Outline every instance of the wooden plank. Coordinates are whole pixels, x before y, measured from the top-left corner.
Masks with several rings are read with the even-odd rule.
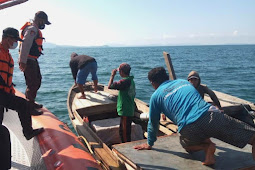
[[[84,137],[88,143],[90,145],[87,147],[91,147],[95,155],[94,155],[98,160],[103,162],[104,166],[108,167],[105,169],[120,169],[121,165],[119,163],[117,159],[113,154],[109,147],[104,144],[100,139],[92,130],[86,122],[83,122],[83,121],[79,114],[75,111],[74,112],[75,120],[72,120],[73,125],[79,135]]]
[[[80,99],[76,98],[80,95],[78,93],[76,94],[74,99],[72,108],[77,110],[78,113],[82,116],[88,116],[92,115],[105,113],[108,112],[112,112],[116,111],[116,107],[117,103],[108,98],[109,94],[109,93],[101,91],[100,91],[96,93],[91,91],[87,91],[85,92],[86,96],[86,99]]]
[[[191,154],[187,153],[182,147],[179,142],[179,135],[172,135],[170,136],[166,136],[158,137],[157,141],[154,144],[152,150],[142,150],[138,151],[132,148],[135,146],[142,143],[146,143],[148,141],[144,140],[136,141],[112,146],[117,155],[121,155],[120,158],[124,156],[126,158],[121,160],[125,161],[126,160],[131,161],[131,165],[136,166],[142,169],[148,170],[157,169],[193,169],[200,170],[223,169],[237,169],[247,167],[253,167],[253,169],[255,165],[251,152],[252,148],[249,144],[242,149],[232,146],[221,141],[216,139],[212,139],[213,142],[216,143],[216,150],[215,154],[216,162],[213,168],[202,165],[202,161],[205,159],[205,155],[203,151],[195,152]]]
[[[90,128],[88,124],[84,123],[83,122],[83,126],[77,126],[77,133],[80,135],[84,136],[88,142],[90,146],[94,152],[97,158],[103,162],[103,163],[107,168],[108,169],[121,169],[121,165],[119,163],[117,159],[113,154],[111,150],[100,140]]]
[[[86,99],[80,99],[81,103],[85,106],[87,106],[87,103],[90,102],[90,105],[94,106],[95,105],[102,105],[110,103],[115,103],[114,101],[110,100],[108,96],[110,95],[110,94],[103,91],[99,91],[96,93],[91,91],[89,92],[85,92],[86,96]]]
[[[177,133],[178,126],[177,128],[177,126],[172,123],[174,122],[168,121],[160,121],[160,125],[165,127],[171,131],[175,133]]]
[[[86,117],[90,116],[95,115],[106,113],[111,113],[116,111],[116,103],[108,103],[110,104],[100,105],[99,105],[87,107],[77,109],[77,112],[82,116],[86,116]]]
[[[167,135],[172,135],[174,132],[167,128],[163,126],[159,126],[159,131],[160,131]]]
[[[149,105],[146,103],[140,100],[135,98],[135,102],[138,110],[139,111],[142,113],[149,113]]]
[[[175,80],[176,78],[175,71],[174,70],[170,56],[167,52],[163,52],[163,54],[167,68],[169,73],[169,77],[171,80]]]

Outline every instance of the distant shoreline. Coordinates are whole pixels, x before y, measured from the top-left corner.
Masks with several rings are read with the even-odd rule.
[[[193,44],[187,45],[188,44],[178,45],[142,45],[126,46],[120,46],[122,45],[116,46],[107,45],[99,46],[81,46],[65,45],[59,45],[51,43],[45,43],[44,48],[59,48],[57,47],[64,48],[109,48],[128,47],[126,48],[131,47],[177,47],[194,46],[251,46],[255,45],[255,44],[212,44],[208,45],[202,44],[201,45],[197,44]]]

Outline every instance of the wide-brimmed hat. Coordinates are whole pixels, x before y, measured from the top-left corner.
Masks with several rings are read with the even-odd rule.
[[[48,17],[46,13],[43,11],[38,11],[35,15],[35,19],[36,17],[44,20],[45,20],[45,24],[48,25],[49,25],[52,23],[48,21]]]
[[[19,31],[17,29],[10,27],[9,27],[3,30],[3,36],[5,37],[9,37],[14,38],[18,41],[23,41],[19,36]]]

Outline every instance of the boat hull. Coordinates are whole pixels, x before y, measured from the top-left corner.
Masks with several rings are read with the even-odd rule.
[[[16,147],[13,143],[18,143],[19,143],[18,148],[24,148],[23,152],[26,157],[26,165],[17,162],[16,158],[14,158],[14,154],[18,154],[13,152],[12,162],[13,168],[22,169],[30,168],[35,169],[44,169],[53,170],[59,169],[63,170],[78,169],[101,169],[100,165],[97,162],[87,149],[79,139],[68,127],[65,123],[61,122],[57,117],[46,108],[42,108],[43,114],[39,116],[32,116],[32,120],[33,128],[39,128],[44,127],[44,132],[35,137],[28,141],[26,140],[22,133],[22,129],[19,122],[18,115],[15,111],[8,110],[10,113],[5,113],[5,119],[3,123],[9,128],[13,139],[17,140],[19,141],[15,142],[12,139],[12,147]],[[16,90],[16,95],[22,97],[26,97],[20,92]],[[12,148],[13,151],[17,149]],[[21,157],[20,154],[16,156]]]

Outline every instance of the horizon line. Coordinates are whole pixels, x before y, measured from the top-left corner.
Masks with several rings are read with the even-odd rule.
[[[171,44],[165,45],[156,44],[148,45],[90,45],[86,46],[74,45],[60,45],[52,43],[45,43],[43,44],[50,47],[50,46],[54,47],[52,46],[59,47],[77,47],[77,48],[100,47],[108,48],[111,47],[158,47],[175,46],[216,46],[233,45],[255,45],[255,43],[250,43],[252,44],[246,43],[234,43],[230,44],[232,43],[220,44],[173,44],[169,45]]]

